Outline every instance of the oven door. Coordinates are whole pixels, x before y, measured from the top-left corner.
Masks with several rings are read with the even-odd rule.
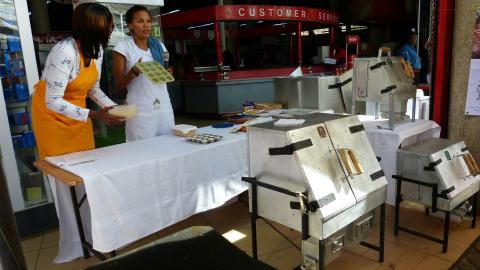
[[[312,146],[295,151],[295,158],[300,168],[305,180],[308,184],[311,192],[319,207],[318,210],[321,219],[326,219],[354,205],[356,202],[340,163],[334,150],[330,139],[326,130],[325,124],[320,124],[293,130],[287,132],[290,143],[311,139]]]
[[[342,168],[347,177],[349,183],[357,201],[358,202],[364,199],[371,193],[387,185],[387,180],[378,162],[366,135],[362,124],[359,120],[357,116],[353,116],[332,121],[326,122],[326,127],[333,146],[342,166]]]

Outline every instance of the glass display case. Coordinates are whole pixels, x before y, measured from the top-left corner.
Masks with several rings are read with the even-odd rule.
[[[37,158],[37,152],[34,135],[32,129],[30,107],[31,95],[34,85],[38,80],[38,74],[26,0],[0,0],[0,74],[2,91],[0,93],[0,147],[3,158],[2,165],[5,169],[10,196],[22,237],[43,231],[45,228],[41,225],[42,221],[36,217],[34,222],[30,219],[36,215],[45,217],[49,216],[42,212],[47,204],[52,203],[52,197],[45,178],[35,167],[33,163]],[[54,219],[46,223],[57,223]]]

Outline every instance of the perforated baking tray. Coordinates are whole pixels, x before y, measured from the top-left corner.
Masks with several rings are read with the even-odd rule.
[[[224,137],[218,135],[208,134],[198,134],[198,135],[190,137],[187,137],[186,140],[190,142],[202,144],[206,144],[215,142],[220,140]]]
[[[136,65],[149,80],[154,84],[159,84],[164,83],[171,82],[175,80],[173,76],[159,63],[155,61],[149,61],[147,62],[140,62],[136,64]]]

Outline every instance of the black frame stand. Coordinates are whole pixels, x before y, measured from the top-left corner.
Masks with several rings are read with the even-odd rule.
[[[242,181],[251,184],[251,210],[251,221],[252,243],[252,255],[254,259],[258,259],[257,252],[256,221],[259,218],[257,204],[257,187],[265,188],[297,198],[301,197],[306,208],[306,210],[300,209],[300,204],[296,201],[289,202],[292,209],[298,209],[302,211],[301,219],[302,235],[302,240],[304,241],[310,238],[308,220],[308,212],[312,211],[306,198],[308,198],[308,194],[306,191],[301,193],[295,192],[276,186],[258,181],[253,177],[242,177]],[[380,217],[380,242],[378,246],[362,241],[360,244],[368,248],[375,250],[379,252],[379,262],[384,262],[385,222],[385,202],[380,205],[381,214]],[[325,244],[323,240],[319,240],[319,270],[326,270],[325,253]]]
[[[403,177],[398,175],[394,175],[391,177],[397,180],[396,187],[395,214],[394,235],[397,236],[399,231],[403,231],[411,234],[437,243],[442,244],[442,252],[446,253],[448,249],[450,218],[451,211],[441,210],[437,208],[437,202],[438,198],[446,198],[446,195],[440,194],[438,192],[438,184],[428,183],[423,182],[408,178]],[[421,232],[416,231],[412,229],[400,226],[399,223],[400,208],[400,204],[403,200],[401,194],[402,182],[407,182],[431,188],[432,190],[432,205],[431,209],[434,214],[437,211],[441,211],[445,213],[443,233],[443,239],[439,239]],[[477,196],[478,192],[477,192],[471,196],[473,202],[472,209],[472,219],[471,228],[476,228],[477,202]],[[425,214],[428,215],[431,213],[427,206]]]
[[[90,252],[94,254],[98,258],[103,261],[108,259],[104,254],[94,249],[91,243],[89,243],[86,239],[80,212],[80,208],[85,201],[87,197],[86,192],[81,199],[79,203],[78,201],[76,191],[76,186],[70,186],[70,190],[72,203],[75,215],[76,222],[81,243],[84,256],[85,259],[88,259],[90,256]],[[111,257],[116,257],[116,252],[115,250],[110,253]]]

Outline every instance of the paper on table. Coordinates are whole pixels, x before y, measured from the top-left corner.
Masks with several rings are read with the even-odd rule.
[[[293,78],[302,76],[303,74],[300,66],[294,70],[289,76],[289,77],[293,77]]]
[[[260,113],[255,114],[255,116],[262,117],[268,117],[278,115],[283,113],[283,109],[273,109],[275,110],[271,110]],[[246,113],[247,115],[249,114],[247,113]]]
[[[305,119],[280,119],[274,123],[274,126],[297,126],[302,125],[305,121]]]
[[[46,156],[45,160],[55,165],[60,167],[71,166],[78,164],[95,161],[96,159],[95,157],[88,153],[82,152],[75,152],[77,153],[73,153],[59,156],[47,157]]]

